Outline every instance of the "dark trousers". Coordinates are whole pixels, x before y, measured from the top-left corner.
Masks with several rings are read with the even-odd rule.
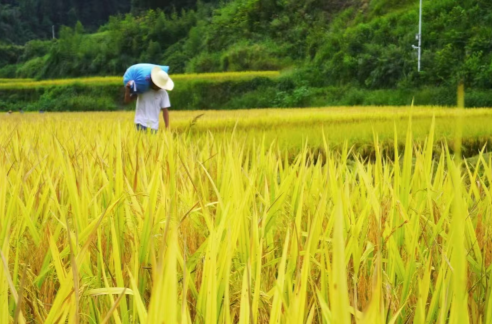
[[[138,131],[147,132],[149,129],[149,128],[140,124],[135,124],[136,128]],[[150,129],[150,133],[155,134],[157,133],[157,130],[151,129]]]

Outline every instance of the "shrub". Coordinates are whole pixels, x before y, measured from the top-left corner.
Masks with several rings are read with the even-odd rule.
[[[16,77],[19,78],[39,78],[42,74],[44,70],[46,62],[46,57],[37,57],[32,59],[25,63],[17,69],[16,73]]]

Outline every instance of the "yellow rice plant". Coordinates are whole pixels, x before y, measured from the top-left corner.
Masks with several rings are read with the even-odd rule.
[[[73,85],[76,84],[96,86],[113,85],[123,86],[122,77],[110,76],[105,77],[92,77],[68,79],[58,79],[37,81],[30,79],[0,79],[0,89],[8,89],[31,88],[55,86]],[[279,76],[281,72],[275,71],[251,71],[247,72],[234,72],[212,73],[190,74],[172,74],[171,77],[176,81],[207,80],[214,80],[221,81],[239,79],[248,79],[258,77],[266,77],[273,78]]]
[[[22,79],[20,78],[16,79],[0,78],[0,83],[10,83],[27,82],[32,82],[35,80],[31,79],[27,79],[27,78]]]
[[[3,118],[0,132],[0,323],[409,323],[492,323],[492,286],[490,280],[492,260],[492,160],[481,153],[474,165],[456,160],[446,149],[434,156],[434,120],[423,145],[415,145],[411,122],[406,130],[395,128],[394,138],[405,137],[405,149],[388,156],[381,150],[377,129],[374,133],[375,158],[364,161],[346,145],[339,153],[329,148],[329,134],[319,133],[325,144],[319,157],[311,154],[308,141],[293,159],[276,143],[263,140],[248,142],[247,137],[232,131],[221,137],[211,131],[194,137],[185,132],[161,132],[156,135],[137,133],[129,120],[100,120],[88,114],[76,120],[48,116],[16,122]]]

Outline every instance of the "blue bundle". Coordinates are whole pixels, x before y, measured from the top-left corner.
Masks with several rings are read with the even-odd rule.
[[[151,72],[154,67],[157,66],[167,73],[169,73],[169,66],[162,66],[151,64],[142,63],[134,65],[127,69],[126,73],[124,75],[123,80],[125,87],[129,81],[133,81],[131,88],[132,94],[142,94],[149,90],[151,82]]]

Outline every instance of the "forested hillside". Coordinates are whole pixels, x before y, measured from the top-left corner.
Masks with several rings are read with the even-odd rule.
[[[78,20],[90,31],[96,31],[98,27],[106,23],[111,15],[131,13],[137,14],[146,10],[159,8],[167,11],[193,8],[196,4],[197,0],[77,0],[0,0],[0,41],[18,44],[23,44],[30,40],[39,38],[44,39],[52,37],[52,25],[57,31],[62,25],[74,27]]]
[[[346,86],[374,89],[389,88],[409,88],[427,85],[436,87],[454,85],[461,79],[473,88],[489,88],[492,84],[492,3],[488,0],[424,0],[423,59],[423,73],[416,73],[416,53],[412,48],[418,28],[418,0],[268,0],[190,1],[127,0],[123,1],[69,0],[0,0],[0,39],[4,44],[0,46],[0,77],[23,77],[46,78],[73,77],[92,75],[121,75],[128,65],[144,61],[170,65],[173,73],[257,70],[296,70],[295,81],[309,87]],[[49,40],[52,23],[57,26],[57,40]]]

